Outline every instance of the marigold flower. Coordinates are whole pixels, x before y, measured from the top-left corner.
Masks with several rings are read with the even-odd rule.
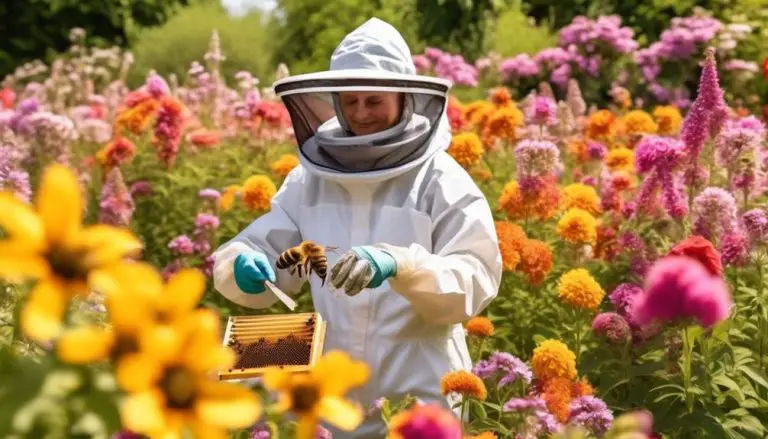
[[[525,242],[520,252],[521,259],[517,269],[524,274],[528,283],[535,286],[541,284],[551,272],[553,267],[553,256],[551,247],[546,243],[538,240],[528,239]]]
[[[539,179],[540,187],[533,190],[523,192],[518,182],[513,180],[506,184],[499,199],[499,208],[505,211],[508,218],[515,220],[537,217],[541,220],[546,220],[551,218],[556,215],[560,207],[560,191],[553,179]]]
[[[478,129],[482,130],[485,126],[489,117],[495,110],[493,104],[487,101],[482,100],[480,101],[475,101],[468,104],[464,107],[464,118],[469,121],[470,125]]]
[[[587,142],[581,138],[576,140],[572,140],[568,142],[566,149],[569,155],[574,158],[577,162],[584,163],[589,161],[590,157],[587,146]]]
[[[463,168],[468,169],[478,164],[482,158],[484,150],[481,140],[474,132],[463,132],[453,136],[451,144],[447,151]]]
[[[271,165],[271,169],[273,173],[279,177],[284,178],[297,166],[299,165],[299,160],[297,156],[293,154],[283,154],[275,161]]]
[[[487,397],[487,390],[482,379],[470,371],[462,370],[457,370],[445,374],[441,379],[441,391],[444,396],[454,393],[459,394],[465,397],[470,397],[479,400],[485,400]]]
[[[594,217],[587,211],[577,207],[573,207],[568,209],[559,221],[556,228],[558,234],[565,240],[570,243],[577,244],[595,244],[597,236],[597,223]]]
[[[256,175],[249,178],[244,182],[242,190],[242,199],[244,204],[248,209],[252,210],[267,211],[270,207],[272,198],[276,192],[276,188],[273,182],[267,177],[263,175]]]
[[[126,130],[134,134],[141,134],[147,130],[151,124],[158,111],[161,104],[157,99],[148,98],[132,107],[125,109],[118,113],[115,120],[115,133],[119,135]]]
[[[581,183],[574,183],[564,188],[563,191],[565,203],[564,207],[567,208],[576,207],[584,210],[594,215],[601,213],[601,200],[595,188],[591,186]]]
[[[573,398],[571,385],[571,380],[563,377],[556,377],[544,383],[542,397],[546,403],[548,409],[555,417],[559,422],[564,423],[568,420],[570,412],[570,404]]]
[[[552,339],[548,339],[540,343],[534,350],[531,362],[534,373],[537,379],[545,382],[555,378],[564,378],[570,380],[574,380],[577,374],[575,361],[576,357],[574,353],[561,341]]]
[[[499,248],[502,256],[503,266],[505,271],[514,271],[520,261],[521,258],[519,253],[527,238],[524,231],[519,225],[506,221],[496,221],[495,223],[499,244]]]
[[[665,106],[657,106],[653,111],[653,115],[658,125],[658,134],[663,135],[676,135],[679,133],[683,119],[681,114],[677,107],[669,105]]]
[[[496,109],[490,113],[485,124],[482,131],[484,144],[489,148],[493,146],[498,139],[508,143],[512,143],[517,140],[517,128],[524,126],[524,116],[521,110],[518,109],[516,105],[512,104],[507,106]]]
[[[217,205],[219,209],[225,212],[231,210],[233,206],[235,199],[242,191],[242,186],[238,185],[228,185],[222,192],[217,202]]]
[[[464,439],[498,439],[498,437],[495,433],[488,431],[477,434],[479,435],[464,436]]]
[[[558,288],[559,298],[569,305],[578,308],[593,310],[597,308],[603,300],[605,293],[600,285],[590,274],[586,269],[578,268],[569,271],[561,276]]]
[[[623,124],[624,133],[629,137],[647,134],[655,134],[659,128],[651,116],[651,115],[644,111],[640,110],[632,110],[623,117]]]
[[[615,148],[609,151],[605,158],[605,164],[612,172],[621,171],[633,172],[635,168],[634,152],[628,148],[620,147],[619,148]]]
[[[592,385],[588,382],[586,378],[583,378],[573,383],[572,382],[571,390],[572,396],[575,398],[594,395],[594,389]]]
[[[476,316],[467,321],[465,326],[468,333],[473,336],[480,337],[489,337],[493,335],[495,331],[495,328],[491,320],[486,317],[480,316]]]
[[[123,137],[118,136],[99,151],[97,152],[96,157],[100,164],[106,168],[110,168],[123,165],[131,161],[136,156],[136,147],[134,143]]]
[[[616,118],[614,114],[608,110],[603,109],[596,112],[589,116],[587,123],[586,132],[587,137],[591,139],[609,142],[614,139],[616,132]]]
[[[489,101],[497,107],[505,107],[513,104],[512,97],[509,89],[505,87],[496,87],[489,90]]]

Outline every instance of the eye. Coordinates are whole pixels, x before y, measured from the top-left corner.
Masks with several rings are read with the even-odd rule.
[[[382,99],[379,97],[372,97],[367,100],[367,104],[371,106],[375,106],[380,104],[382,103]]]

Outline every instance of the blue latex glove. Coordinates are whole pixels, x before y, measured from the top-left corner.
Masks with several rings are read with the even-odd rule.
[[[396,260],[388,253],[378,248],[370,246],[359,246],[353,248],[339,259],[331,271],[331,282],[334,287],[343,289],[347,295],[354,296],[366,288],[377,288],[387,279],[396,275],[397,267]]]
[[[244,292],[250,294],[258,294],[265,291],[265,286],[264,281],[267,280],[275,284],[276,280],[276,275],[267,258],[263,253],[255,251],[240,253],[234,261],[234,277],[236,285]]]

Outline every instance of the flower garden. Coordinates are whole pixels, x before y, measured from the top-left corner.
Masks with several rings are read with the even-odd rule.
[[[494,212],[505,272],[498,296],[482,314],[464,323],[474,367],[442,377],[442,392],[461,395],[461,417],[407,395],[360,408],[346,399],[350,390],[367,382],[370,366],[339,352],[327,352],[306,376],[271,369],[258,384],[221,382],[214,373],[233,366],[236,354],[221,342],[227,316],[290,312],[281,305],[258,311],[242,308],[225,299],[211,288],[212,251],[270,208],[270,200],[298,160],[290,120],[283,105],[247,71],[225,79],[219,71],[226,58],[214,33],[209,49],[182,79],[151,73],[139,88],[126,86],[132,55],[117,49],[99,49],[80,44],[82,31],[72,30],[72,49],[49,65],[31,62],[6,79],[0,90],[0,274],[3,290],[0,300],[0,433],[3,437],[302,438],[328,437],[327,423],[351,432],[367,416],[382,416],[392,439],[531,438],[764,438],[768,433],[768,305],[766,298],[768,247],[766,124],[750,94],[758,64],[733,57],[730,51],[746,30],[699,16],[676,19],[659,42],[643,49],[615,17],[576,20],[561,31],[561,46],[504,60],[490,55],[472,64],[434,48],[413,57],[420,71],[452,79],[458,87],[447,108],[454,136],[448,152],[481,186]],[[697,85],[689,96],[667,71],[678,68]],[[313,310],[308,290],[298,295],[299,311]],[[593,77],[614,78],[609,90],[597,88]],[[276,77],[290,74],[282,65]],[[474,93],[483,99],[459,98]]]

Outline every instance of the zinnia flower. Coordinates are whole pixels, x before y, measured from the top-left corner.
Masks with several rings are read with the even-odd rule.
[[[597,223],[594,217],[588,211],[575,207],[569,208],[557,224],[557,233],[565,240],[570,243],[577,244],[595,244],[597,236]]]
[[[575,359],[575,355],[565,344],[558,340],[549,339],[542,342],[533,350],[533,357],[531,361],[534,374],[540,381],[547,381],[554,378],[565,378],[572,381],[577,375]]]
[[[580,268],[573,269],[562,275],[559,282],[558,291],[560,299],[569,305],[578,308],[593,310],[597,308],[604,298],[605,292],[599,284],[589,273],[586,269]]]
[[[276,192],[276,188],[274,184],[268,177],[261,175],[256,175],[247,179],[243,185],[242,192],[242,200],[246,207],[251,210],[265,211],[270,208],[272,198]]]
[[[599,336],[605,337],[612,344],[623,344],[631,340],[631,331],[628,323],[621,315],[611,312],[598,314],[592,322],[592,330]]]
[[[428,438],[451,439],[462,439],[462,425],[460,420],[451,412],[436,404],[425,404],[415,406],[408,410],[397,414],[390,420],[388,439],[423,439]]]
[[[458,370],[445,374],[441,379],[441,391],[443,395],[458,394],[464,397],[468,397],[479,400],[485,400],[487,397],[487,390],[482,379],[470,371],[462,370]]]

